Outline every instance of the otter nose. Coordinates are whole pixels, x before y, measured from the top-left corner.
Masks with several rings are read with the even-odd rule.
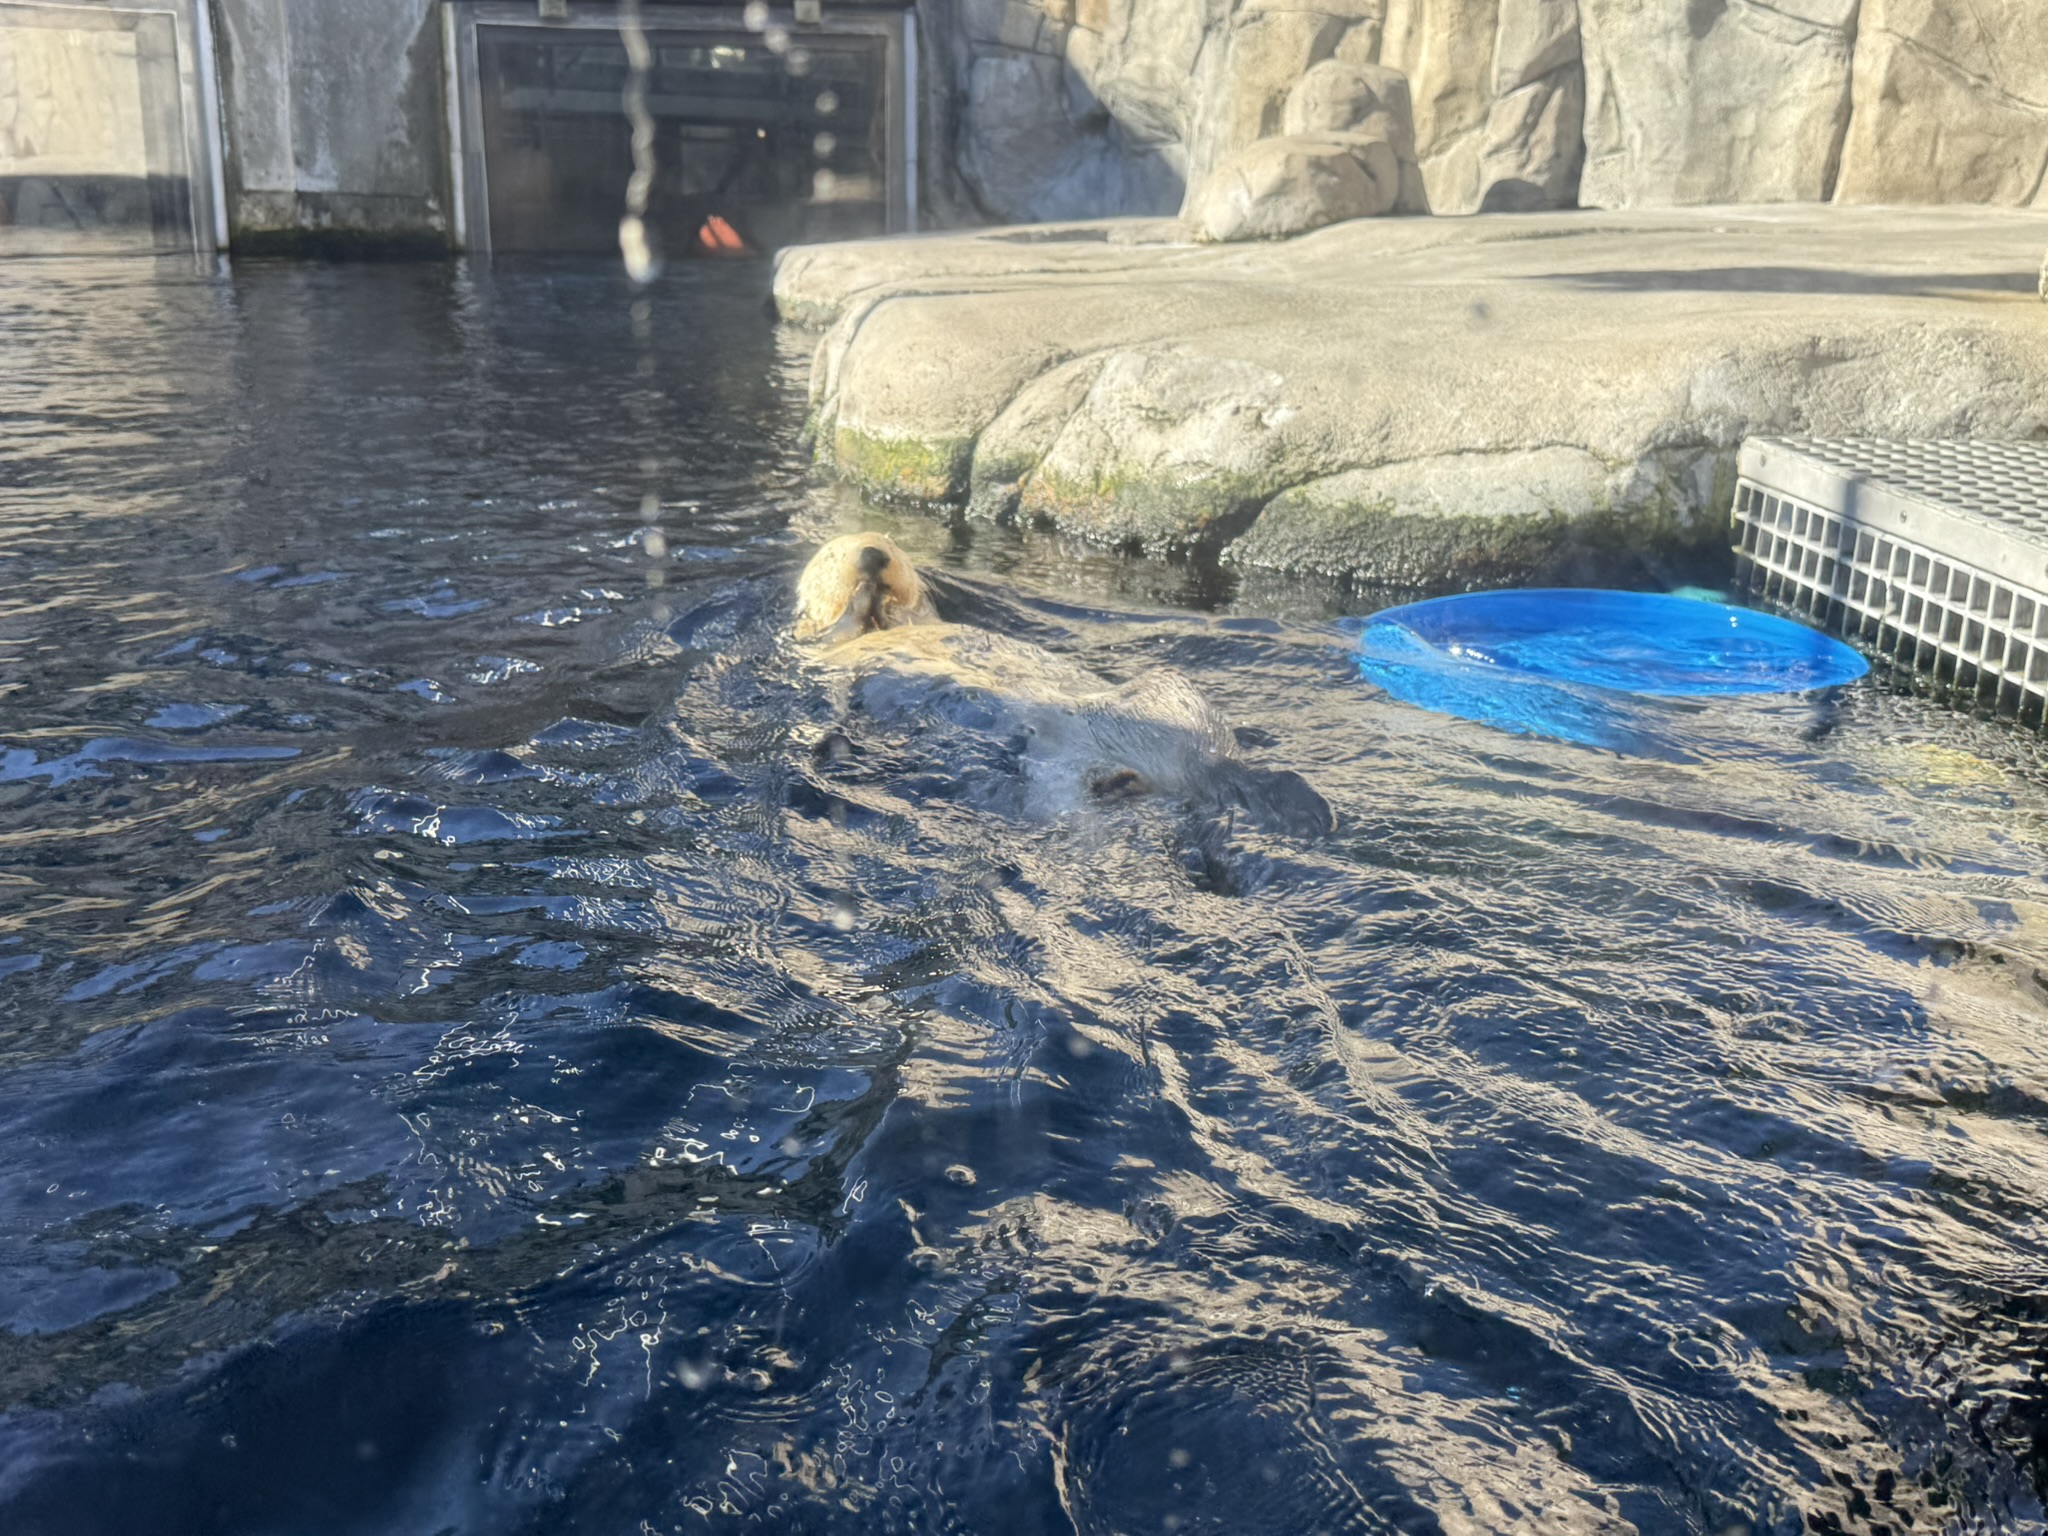
[[[857,562],[858,577],[839,619],[825,635],[828,644],[837,644],[856,637],[874,628],[884,627],[884,593],[880,578],[892,558],[887,550],[870,545],[861,549]]]

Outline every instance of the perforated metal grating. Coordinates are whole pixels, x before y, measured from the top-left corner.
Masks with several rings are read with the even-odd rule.
[[[2048,443],[1752,438],[1742,450],[1732,524],[1738,589],[1758,603],[1790,611],[1960,695],[1979,699],[2039,726],[2048,715]]]

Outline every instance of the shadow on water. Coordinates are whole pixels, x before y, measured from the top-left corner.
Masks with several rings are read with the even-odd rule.
[[[605,267],[243,264],[226,278],[83,260],[0,273],[0,1123],[0,1526],[19,1533],[886,1531],[2011,1531],[2039,1525],[2046,1430],[2047,796],[2037,744],[1866,683],[1825,702],[1760,697],[1671,712],[1662,759],[1500,734],[1380,696],[1326,618],[1358,594],[1281,596],[1215,574],[858,507],[813,480],[798,430],[810,339],[764,323],[758,267],[678,269],[640,300]],[[1110,680],[1171,664],[1229,712],[1254,763],[1300,770],[1337,809],[1336,834],[1304,844],[1140,800],[1029,816],[1006,745],[949,720],[895,728],[856,714],[780,628],[805,547],[856,516],[886,521],[934,568],[949,613],[1065,652]]]

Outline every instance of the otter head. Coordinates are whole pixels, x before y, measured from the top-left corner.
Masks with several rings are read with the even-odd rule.
[[[833,539],[820,549],[803,571],[798,584],[796,638],[833,645],[875,630],[937,622],[936,612],[910,559],[886,536],[878,533],[859,533]]]

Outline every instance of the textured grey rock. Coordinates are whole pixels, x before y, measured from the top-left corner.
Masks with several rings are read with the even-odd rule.
[[[1587,88],[1582,205],[1607,208],[1743,202],[1819,201],[1828,198],[1850,106],[1851,41],[1860,0],[1788,0],[1770,6],[1721,0],[1583,0],[1579,6]]]
[[[1477,167],[1477,210],[1482,212],[1525,211],[1574,206],[1578,199],[1583,163],[1584,74],[1575,61],[1499,97],[1490,109]]]
[[[825,462],[885,495],[966,503],[976,515],[1014,514],[1109,544],[1219,548],[1243,567],[1451,585],[1567,569],[1579,557],[1710,546],[1723,537],[1734,449],[1753,433],[2028,437],[2048,432],[2048,334],[2032,295],[2043,240],[2038,216],[1995,210],[1793,208],[1508,215],[1472,220],[1352,220],[1291,241],[1229,247],[1165,243],[1161,222],[1066,230],[1098,239],[1016,240],[1009,231],[813,248],[784,258],[776,289],[788,312],[832,320],[812,373],[817,444]]]
[[[969,486],[969,510],[973,515],[1002,518],[1019,510],[1023,481],[1040,467],[1090,394],[1107,358],[1098,354],[1071,360],[1029,381],[980,434],[972,449]]]
[[[1390,9],[1378,62],[1400,70],[1409,81],[1418,156],[1430,208],[1443,214],[1475,211],[1480,199],[1477,164],[1481,135],[1492,103],[1492,57],[1498,22],[1498,0],[1409,0]]]
[[[1299,475],[1300,447],[1288,430],[1301,413],[1288,403],[1288,379],[1271,367],[1186,344],[1116,349],[1101,358],[1089,385],[1022,483],[1022,512],[1098,542],[1170,548],[1212,541]]]
[[[1488,209],[1573,205],[1582,148],[1583,93],[1577,0],[1435,0],[1430,4],[1403,4],[1389,12],[1376,62],[1405,72],[1412,86],[1417,179],[1427,191],[1416,203],[1440,213],[1462,214]]]
[[[1257,141],[1281,132],[1284,105],[1295,86],[1314,65],[1330,58],[1348,23],[1320,11],[1247,7],[1227,36],[1228,55],[1221,96],[1212,109],[1210,130],[1191,168],[1191,180],[1202,176]]]
[[[1391,212],[1400,196],[1400,164],[1385,137],[1349,134],[1287,136],[1260,140],[1227,161],[1211,175],[1191,201],[1186,219],[1197,238],[1213,242],[1269,239],[1301,233],[1343,220]]]
[[[1949,0],[1863,0],[1855,50],[1853,107],[1841,159],[1839,195],[1846,201],[1931,203],[1956,202],[2048,206],[2048,7],[2035,0],[1974,0],[1966,7]]]
[[[1317,574],[1370,585],[1433,589],[1561,576],[1580,580],[1632,574],[1647,554],[1688,542],[1688,509],[1713,499],[1715,478],[1732,473],[1732,454],[1676,455],[1672,466],[1651,455],[1636,463],[1614,466],[1579,448],[1549,447],[1496,453],[1454,453],[1339,474],[1291,488],[1268,503],[1246,533],[1226,549],[1231,565],[1298,576]]]
[[[1492,60],[1494,97],[1504,97],[1581,60],[1579,0],[1500,0]]]
[[[1148,156],[1174,176],[1176,197],[1171,206],[1095,211],[1174,212],[1188,172],[1189,146],[1197,137],[1200,108],[1218,94],[1225,52],[1222,30],[1199,0],[1074,0],[1073,23],[1065,41],[1064,59],[1071,76],[1070,95],[1082,120],[1130,155]]]
[[[986,209],[1005,218],[1044,208],[1068,215],[1167,211],[1171,177],[1199,193],[1210,175],[1259,139],[1308,131],[1284,123],[1291,86],[1330,61],[1398,69],[1412,84],[1414,206],[1450,213],[1580,204],[1608,208],[1796,201],[2046,203],[2048,192],[2048,7],[2032,0],[1483,0],[967,0],[972,45],[958,66],[972,175]],[[974,83],[986,57],[1060,58],[1067,80],[1059,101],[1042,66],[1007,66],[1031,77],[1033,105]]]
[[[1115,174],[1099,163],[1104,148],[1077,131],[1067,106],[1064,65],[1059,58],[1029,51],[996,53],[973,61],[965,87],[967,130],[959,147],[959,168],[987,206],[1010,217],[1044,221],[1083,215],[1120,194]]]
[[[1067,41],[1067,60],[1104,108],[1125,124],[1140,142],[1190,141],[1199,102],[1215,91],[1224,52],[1216,43],[1217,19],[1200,0],[1075,0],[1073,30]]]
[[[1257,141],[1278,134],[1290,91],[1312,66],[1337,56],[1370,65],[1379,53],[1386,0],[1248,0],[1241,4],[1170,0],[972,0],[958,27],[955,63],[960,173],[980,208],[1001,219],[1172,212],[1219,167]],[[1044,61],[1055,59],[1061,68],[1057,83]]]
[[[958,0],[960,31],[972,44],[1035,53],[1057,59],[1063,54],[1066,33],[1072,22],[1071,6],[1046,8],[1023,0]]]
[[[1198,239],[1210,241],[1268,239],[1302,233],[1334,222],[1395,211],[1424,212],[1406,79],[1397,72],[1377,65],[1348,63],[1332,58],[1313,65],[1291,86],[1279,113],[1279,136],[1258,139],[1224,161],[1190,195],[1184,217]]]
[[[1127,271],[1135,275],[1156,274],[1177,259],[1194,259],[1201,249],[1185,241],[1185,230],[1176,218],[1130,219],[984,230],[953,236],[923,236],[914,243],[915,255],[906,260],[905,242],[894,240],[856,241],[785,249],[775,260],[775,303],[783,319],[824,331],[861,304],[911,283],[940,290],[1038,280],[1059,273],[1095,279]]]
[[[1358,133],[1384,138],[1404,161],[1416,156],[1410,92],[1406,77],[1391,68],[1332,59],[1315,65],[1290,89],[1281,117],[1280,132],[1286,135]]]
[[[1363,69],[1334,59],[1324,60],[1305,72],[1287,93],[1279,131],[1287,135],[1319,134],[1349,131],[1379,107],[1379,94]]]

